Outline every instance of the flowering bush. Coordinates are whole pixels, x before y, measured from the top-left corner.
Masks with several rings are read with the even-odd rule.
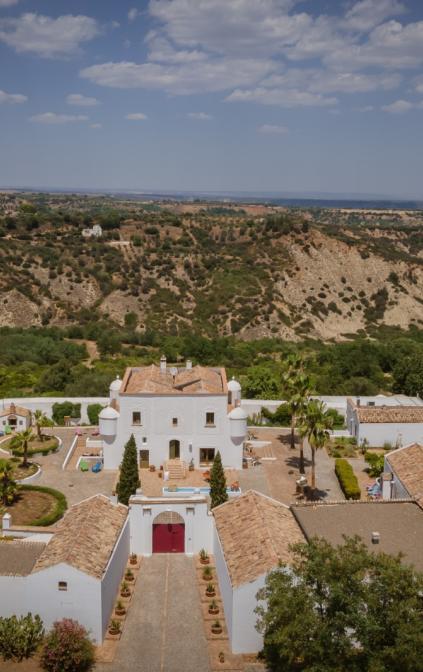
[[[24,658],[30,657],[36,650],[43,639],[44,631],[43,624],[38,614],[33,617],[30,612],[26,616],[16,617],[15,615],[8,618],[0,618],[0,654],[4,660],[13,659],[20,661]]]
[[[71,619],[64,619],[54,623],[53,627],[49,634],[47,635],[41,658],[41,666],[48,672],[86,672],[91,669],[94,663],[94,647],[85,628],[76,621]]]

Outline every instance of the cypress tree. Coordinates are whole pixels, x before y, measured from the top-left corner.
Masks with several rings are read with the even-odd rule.
[[[218,451],[214,459],[212,468],[210,474],[210,486],[211,508],[213,508],[227,501],[228,499],[228,495],[226,491],[226,479],[221,459],[220,452]]]
[[[128,505],[129,499],[131,495],[135,494],[136,489],[140,487],[140,483],[138,467],[136,442],[133,433],[125,446],[123,458],[120,469],[120,474],[118,483],[116,487],[119,502]]]

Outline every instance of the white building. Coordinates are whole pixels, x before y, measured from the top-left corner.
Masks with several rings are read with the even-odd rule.
[[[383,479],[383,499],[396,499],[413,498],[417,500],[423,508],[423,444],[413,443],[388,453],[385,457],[385,461]]]
[[[129,514],[131,533],[131,552],[141,555],[149,556],[155,553],[172,553],[179,552],[191,556],[198,554],[202,548],[213,554],[213,516],[209,513],[206,497],[201,495],[168,497],[146,497],[142,495],[135,495],[131,497]]]
[[[347,400],[347,428],[356,439],[359,445],[365,440],[372,447],[382,447],[385,443],[389,443],[393,446],[400,447],[415,442],[423,443],[423,402],[420,398],[404,397],[375,397],[364,406],[360,398]]]
[[[0,616],[25,615],[29,612],[40,615],[47,630],[57,619],[72,618],[80,622],[91,634],[95,641],[102,642],[107,630],[109,620],[129,556],[129,523],[127,506],[113,504],[104,495],[97,495],[73,506],[55,528],[54,534],[47,536],[47,543],[28,539],[0,543]]]
[[[31,413],[29,409],[20,406],[16,406],[13,402],[8,406],[4,407],[0,412],[0,430],[4,433],[12,431],[20,432],[28,429],[31,425]]]
[[[123,380],[117,379],[110,385],[110,405],[99,414],[99,428],[103,443],[104,469],[117,469],[121,463],[125,444],[133,433],[137,445],[140,467],[163,466],[170,460],[179,461],[183,468],[192,463],[196,468],[211,466],[217,451],[221,453],[223,466],[242,469],[243,444],[247,429],[247,414],[240,406],[241,388],[235,379],[227,383],[225,368],[193,367],[189,361],[184,368],[168,367],[163,356],[159,366],[131,367],[126,370]]]
[[[102,228],[99,224],[95,224],[92,228],[86,228],[82,230],[82,236],[86,238],[92,238],[90,237],[98,238],[102,236]]]
[[[233,653],[252,653],[261,650],[263,642],[262,636],[256,629],[257,615],[254,611],[257,604],[256,596],[259,589],[263,587],[268,572],[278,567],[279,562],[289,563],[292,558],[289,545],[305,540],[288,506],[255,491],[251,490],[244,494],[213,509],[215,524],[214,552],[220,591],[222,596],[229,639]]]

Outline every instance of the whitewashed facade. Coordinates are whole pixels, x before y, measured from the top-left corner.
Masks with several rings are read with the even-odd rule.
[[[399,395],[395,397],[373,397],[364,402],[361,398],[348,399],[346,416],[347,428],[352,436],[356,438],[358,445],[365,441],[371,447],[382,447],[385,443],[398,448],[414,442],[423,443],[423,399]]]
[[[153,366],[127,370],[124,379],[114,381],[110,388],[110,405],[100,413],[99,422],[100,432],[103,442],[104,469],[117,469],[121,462],[125,445],[133,433],[135,439],[141,466],[153,465],[157,468],[172,459],[179,459],[187,465],[193,464],[195,468],[210,468],[216,453],[220,450],[223,466],[242,469],[243,444],[247,429],[247,415],[240,406],[240,387],[236,381],[226,382],[225,369],[207,369],[203,367],[191,367],[189,362],[184,369],[168,369],[162,357],[160,369]],[[186,382],[178,384],[179,378]],[[131,379],[137,380],[132,386]]]

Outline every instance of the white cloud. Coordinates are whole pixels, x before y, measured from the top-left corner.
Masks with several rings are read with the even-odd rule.
[[[266,124],[262,125],[257,129],[259,133],[264,134],[272,134],[281,135],[286,134],[290,131],[289,130],[286,126]]]
[[[131,8],[128,12],[128,20],[132,22],[133,21],[138,17],[139,13],[139,12],[137,8]]]
[[[102,124],[100,123],[92,123],[94,124],[90,124],[90,128],[95,129],[100,129],[102,128]]]
[[[213,118],[212,115],[202,112],[191,112],[187,114],[188,117],[192,119],[203,121],[211,120]]]
[[[388,18],[402,14],[407,11],[405,5],[398,0],[361,0],[354,4],[352,8],[346,13],[345,20],[345,26],[351,29],[361,31],[368,31],[381,23]]]
[[[76,16],[64,15],[55,19],[34,13],[26,13],[17,18],[9,18],[0,20],[0,40],[19,52],[30,52],[42,57],[61,57],[70,55],[78,52],[81,43],[93,39],[99,32],[98,26],[95,19],[81,15]]]
[[[259,87],[249,90],[235,89],[226,99],[227,102],[253,102],[268,105],[275,105],[286,108],[301,107],[324,106],[332,106],[337,104],[337,99],[333,97],[325,97],[321,95],[295,89],[274,89]]]
[[[88,97],[81,94],[69,94],[66,98],[67,104],[76,106],[89,107],[95,106],[100,104],[96,98],[92,97]]]
[[[31,121],[38,123],[50,125],[58,125],[77,122],[83,122],[88,120],[88,117],[84,115],[75,115],[59,114],[52,112],[40,113],[42,114],[35,115],[30,118]]]
[[[150,32],[146,39],[149,45],[149,52],[148,57],[150,61],[161,63],[186,63],[198,61],[204,61],[208,58],[207,54],[199,50],[174,49],[168,40],[163,37],[158,36],[155,32]]]
[[[238,86],[245,86],[253,84],[258,80],[270,73],[275,66],[271,62],[254,59],[241,59],[233,60],[221,58],[197,63],[170,64],[121,62],[112,62],[95,65],[83,69],[79,74],[84,78],[101,85],[117,88],[132,88],[163,89],[169,93],[179,95],[204,92],[221,91]]]
[[[6,92],[2,90],[0,90],[0,104],[6,103],[11,104],[20,104],[25,102],[28,100],[27,96],[20,94],[11,94]]]
[[[388,105],[383,106],[381,110],[394,114],[401,114],[406,112],[413,108],[413,103],[405,100],[400,99]]]
[[[18,4],[19,0],[0,0],[0,7],[7,7],[12,6]]]
[[[125,118],[129,120],[138,120],[136,121],[142,120],[146,120],[148,116],[143,113],[129,113],[131,114],[127,114]]]

